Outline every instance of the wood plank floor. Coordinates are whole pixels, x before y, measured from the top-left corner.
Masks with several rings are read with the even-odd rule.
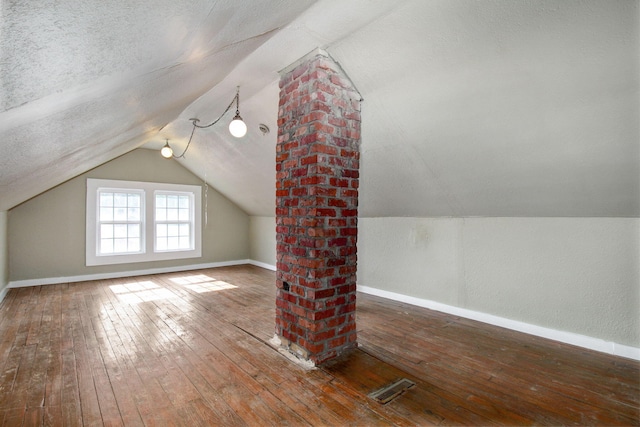
[[[303,370],[268,345],[274,330],[275,273],[253,266],[230,267],[123,279],[12,289],[0,307],[0,425],[88,425],[274,426],[459,425],[640,425],[640,363],[566,345],[368,295],[358,294],[357,322],[360,348],[349,356],[313,370]],[[402,377],[417,384],[387,404],[376,402],[367,395]]]

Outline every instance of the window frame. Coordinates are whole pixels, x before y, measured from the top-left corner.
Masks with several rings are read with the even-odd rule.
[[[103,187],[96,190],[96,256],[105,256],[128,255],[140,254],[146,251],[144,245],[145,239],[145,191],[136,189],[110,188]],[[122,252],[102,253],[101,249],[102,245],[102,225],[109,225],[122,225],[139,224],[139,247],[138,251]],[[100,196],[104,193],[110,193],[115,194],[120,193],[124,193],[127,197],[132,194],[137,194],[140,199],[140,206],[137,207],[140,211],[138,221],[128,220],[119,220],[114,217],[110,220],[102,219],[100,213],[103,207]],[[117,206],[113,206],[114,210]]]
[[[188,224],[193,231],[194,225],[195,198],[192,192],[181,192],[162,190],[156,190],[153,195],[154,205],[154,230],[153,243],[154,251],[158,253],[170,252],[174,251],[175,252],[189,250],[193,250],[195,241],[193,232],[189,233],[190,240],[188,249],[177,249],[173,250],[169,249],[158,249],[158,236],[157,232],[159,223],[168,225],[173,224]],[[178,215],[178,219],[172,220],[169,219],[159,220],[157,214],[158,214],[157,195],[174,196],[182,197],[185,196],[189,197],[189,220],[180,220]],[[169,209],[171,207],[168,206],[165,208]]]
[[[157,261],[175,260],[189,258],[198,258],[202,256],[202,187],[197,185],[191,185],[103,179],[88,178],[86,182],[86,241],[85,262],[86,266],[92,266]],[[144,215],[142,219],[141,253],[114,254],[100,254],[98,250],[98,228],[99,190],[134,191],[142,191],[144,195],[141,208]],[[156,251],[155,246],[156,239],[155,204],[155,192],[192,194],[192,212],[191,212],[193,228],[191,249]]]

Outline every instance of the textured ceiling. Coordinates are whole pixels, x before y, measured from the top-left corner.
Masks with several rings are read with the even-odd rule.
[[[159,149],[167,137],[180,153],[191,134],[191,116],[206,123],[218,117],[241,85],[241,111],[250,133],[240,141],[230,136],[223,123],[197,132],[182,164],[253,215],[274,215],[276,122],[279,71],[317,47],[324,48],[339,62],[363,95],[360,215],[369,216],[640,216],[640,81],[639,2],[631,1],[404,0],[236,1],[139,0],[101,1],[41,0],[37,6],[1,1],[0,21],[0,211],[8,209],[56,185],[138,147]],[[257,129],[262,122],[272,129],[266,136]]]

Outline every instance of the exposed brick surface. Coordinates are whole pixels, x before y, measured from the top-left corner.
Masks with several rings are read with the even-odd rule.
[[[277,270],[276,334],[305,357],[317,364],[324,362],[357,345],[355,318],[358,204],[360,140],[360,96],[336,63],[321,54],[281,76],[278,121],[278,141],[276,153],[276,200]]]

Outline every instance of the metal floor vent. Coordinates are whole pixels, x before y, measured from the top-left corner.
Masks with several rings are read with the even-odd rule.
[[[415,383],[405,378],[402,378],[380,389],[369,394],[368,396],[373,399],[381,403],[385,404],[389,402],[407,390],[415,385]]]

